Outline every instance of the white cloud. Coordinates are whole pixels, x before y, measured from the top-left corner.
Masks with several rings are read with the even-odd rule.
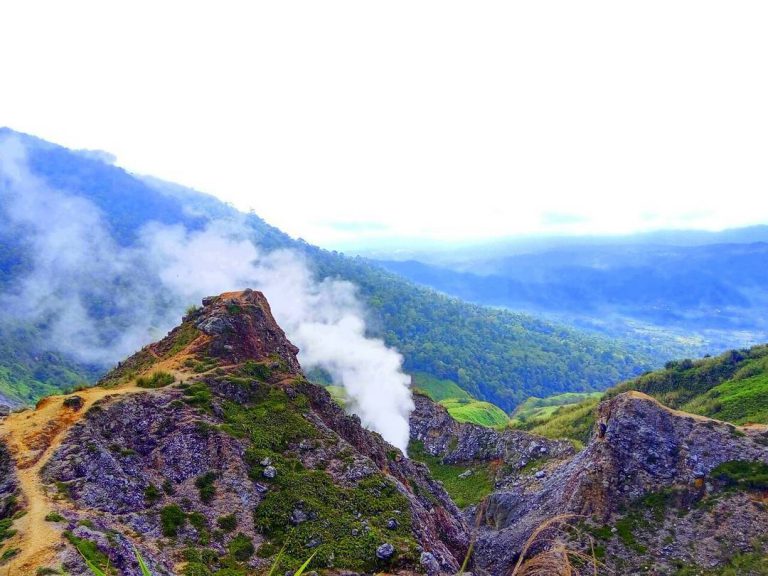
[[[718,228],[768,221],[768,174],[764,169],[768,148],[768,76],[762,73],[768,46],[768,4],[755,1],[732,3],[698,1],[625,3],[606,1],[509,3],[412,2],[228,3],[224,7],[192,2],[134,2],[120,6],[75,0],[4,6],[0,15],[4,89],[0,92],[0,122],[74,147],[108,149],[125,166],[214,193],[245,209],[251,207],[273,224],[311,241],[330,244],[367,235],[450,238],[490,236],[537,231],[620,232],[669,226]],[[342,230],[328,222],[375,221],[388,229]],[[578,215],[583,222],[553,224],[546,213]]]

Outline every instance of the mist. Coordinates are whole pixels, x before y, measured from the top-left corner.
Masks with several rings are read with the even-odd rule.
[[[405,452],[409,436],[408,417],[413,408],[408,377],[402,371],[402,357],[380,340],[366,337],[365,310],[352,283],[335,279],[316,280],[302,254],[286,250],[267,252],[253,244],[248,229],[237,219],[211,221],[202,231],[151,223],[140,229],[137,240],[127,248],[114,240],[99,209],[87,199],[53,189],[29,171],[23,143],[12,137],[0,141],[0,198],[5,227],[22,229],[31,259],[29,271],[0,298],[4,319],[33,322],[44,327],[48,346],[86,363],[109,366],[161,337],[177,324],[185,309],[206,296],[250,287],[265,293],[275,317],[292,342],[300,348],[299,358],[304,369],[322,368],[348,393],[350,410],[359,416],[363,425],[379,433],[392,444]]]

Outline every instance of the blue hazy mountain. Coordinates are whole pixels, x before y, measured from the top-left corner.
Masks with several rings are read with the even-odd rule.
[[[484,252],[479,246],[455,255],[422,254],[423,260],[380,260],[380,265],[413,281],[471,302],[539,314],[582,328],[588,328],[613,336],[652,340],[659,345],[665,340],[681,354],[712,353],[731,347],[744,347],[765,341],[768,337],[768,226],[715,232],[660,232],[628,237],[579,239],[542,239],[535,243],[494,243]]]

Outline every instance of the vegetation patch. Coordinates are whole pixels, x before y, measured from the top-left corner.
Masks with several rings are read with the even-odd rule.
[[[216,491],[215,484],[216,474],[210,471],[205,474],[198,477],[195,481],[195,486],[198,487],[200,499],[203,503],[208,504],[213,500]]]
[[[412,440],[408,448],[408,453],[411,458],[422,462],[427,465],[433,477],[442,482],[445,489],[459,508],[479,503],[493,490],[495,475],[492,465],[488,463],[478,463],[467,465],[445,464],[440,457],[430,455],[426,451],[422,442]],[[471,471],[470,475],[465,475],[467,470]]]
[[[217,519],[217,526],[222,530],[226,532],[230,532],[234,530],[237,526],[237,519],[235,514],[230,514],[228,515],[222,516]]]
[[[590,440],[596,420],[595,413],[596,408],[600,401],[600,397],[590,397],[577,404],[559,406],[552,412],[550,419],[536,424],[536,421],[523,425],[513,423],[512,427],[524,429],[536,434],[555,439],[571,439],[579,449]]]
[[[414,391],[422,393],[434,401],[439,402],[450,399],[474,399],[471,395],[452,380],[437,378],[425,373],[415,373],[412,377]]]
[[[178,531],[186,524],[187,516],[181,508],[177,505],[173,504],[162,508],[160,513],[161,529],[164,536],[169,537],[175,537],[178,535]]]
[[[224,432],[251,441],[245,457],[254,479],[270,485],[270,489],[252,515],[255,526],[269,540],[257,550],[260,557],[274,556],[285,546],[276,573],[297,569],[312,552],[316,553],[314,563],[319,566],[341,566],[353,570],[371,572],[385,568],[376,557],[376,548],[387,541],[397,550],[393,563],[413,565],[418,561],[408,500],[399,492],[393,483],[381,474],[373,474],[354,487],[338,487],[326,471],[305,469],[299,460],[285,456],[284,452],[293,444],[308,440],[322,441],[317,429],[308,422],[304,415],[309,408],[308,400],[301,394],[290,399],[283,389],[271,387],[265,389],[257,400],[247,405],[224,401]],[[229,547],[230,556],[236,560],[252,553],[242,537],[236,536]],[[223,530],[235,530],[236,518],[222,517],[217,522]],[[274,477],[268,478],[263,475],[267,460],[275,470]]]
[[[247,360],[238,371],[244,376],[250,377],[265,382],[269,380],[272,375],[272,369],[267,364],[256,362],[252,360]]]
[[[727,489],[733,489],[763,491],[768,491],[768,465],[762,462],[746,461],[735,460],[723,463],[712,470],[711,477],[722,483]]]
[[[507,426],[510,421],[506,413],[498,407],[490,403],[471,399],[463,399],[448,399],[440,401],[440,404],[446,408],[451,416],[459,422],[466,422],[488,427],[499,428]]]
[[[302,416],[308,408],[308,402],[304,396],[298,396],[291,401],[281,388],[268,388],[260,400],[250,405],[244,405],[225,400],[223,407],[225,424],[221,428],[232,436],[249,438],[255,448],[282,452],[292,443],[317,437],[317,430]]]
[[[143,388],[148,388],[152,389],[161,388],[172,384],[175,382],[175,378],[169,373],[162,371],[157,371],[148,377],[141,377],[137,378],[136,383],[137,386]]]
[[[182,351],[200,335],[200,331],[196,328],[192,322],[183,322],[177,329],[172,332],[170,346],[168,350],[163,354],[163,358],[170,358]]]
[[[97,544],[93,541],[78,537],[70,531],[64,531],[65,538],[75,547],[85,560],[97,568],[101,570],[106,574],[115,574],[110,567],[109,558],[99,550]]]

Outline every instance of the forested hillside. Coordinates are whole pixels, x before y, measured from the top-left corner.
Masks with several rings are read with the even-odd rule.
[[[156,293],[150,305],[140,298],[142,290],[152,289],[153,279],[143,267],[142,234],[149,224],[198,231],[214,221],[235,218],[246,226],[251,241],[264,251],[286,248],[301,253],[319,278],[341,278],[355,283],[368,309],[368,331],[403,353],[406,370],[449,379],[478,398],[487,400],[509,410],[530,395],[541,396],[562,392],[600,389],[652,367],[650,356],[605,338],[591,336],[524,315],[468,304],[416,285],[363,259],[346,257],[293,239],[252,214],[243,215],[213,198],[181,187],[134,176],[90,154],[78,153],[3,129],[0,140],[15,139],[23,144],[28,168],[40,183],[68,198],[75,198],[96,214],[108,231],[104,241],[131,249],[122,274],[101,280],[98,274],[80,279],[82,286],[74,296],[98,334],[84,334],[108,345],[144,306],[179,306]],[[39,353],[59,350],[45,322],[26,324],[22,332],[8,330],[10,310],[2,316],[4,328],[0,333],[0,392],[26,402],[55,388],[93,377],[93,369],[57,354],[44,356]],[[0,206],[0,288],[5,296],[17,296],[21,281],[33,273],[45,281],[32,250],[29,229],[22,224],[31,220],[3,213],[5,201]],[[10,198],[18,193],[4,177],[0,181],[0,195]],[[279,202],[278,198],[263,197],[262,202]],[[170,327],[157,325],[157,331]]]

